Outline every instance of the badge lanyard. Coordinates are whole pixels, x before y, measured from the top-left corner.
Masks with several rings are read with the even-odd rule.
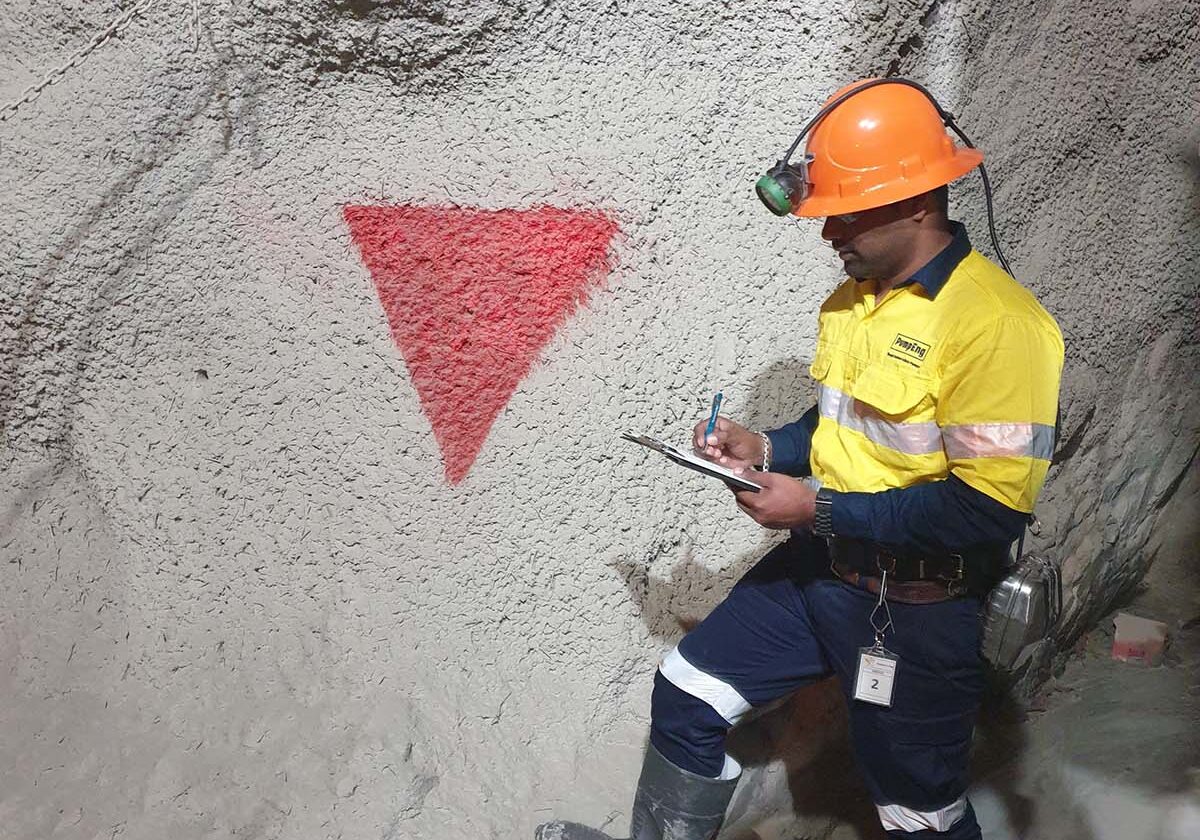
[[[890,708],[892,702],[895,679],[899,658],[884,647],[884,637],[887,630],[894,627],[889,606],[885,598],[887,585],[887,571],[883,571],[878,600],[871,613],[869,620],[875,635],[874,645],[860,648],[855,679],[854,699]],[[878,616],[882,608],[884,619],[881,626]]]

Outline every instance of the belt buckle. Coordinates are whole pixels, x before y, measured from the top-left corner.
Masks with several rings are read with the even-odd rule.
[[[955,571],[955,576],[950,580],[957,582],[963,582],[965,573],[964,564],[964,560],[962,554],[951,554],[950,556],[952,560],[956,561],[957,567]]]

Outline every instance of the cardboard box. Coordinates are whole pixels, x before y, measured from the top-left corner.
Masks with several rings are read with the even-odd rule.
[[[1168,627],[1165,623],[1124,613],[1118,613],[1114,620],[1116,630],[1112,650],[1112,658],[1120,661],[1140,663],[1153,666],[1161,664],[1167,638]]]

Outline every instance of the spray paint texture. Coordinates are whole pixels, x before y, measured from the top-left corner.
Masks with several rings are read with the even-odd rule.
[[[347,206],[344,215],[378,292],[392,335],[405,360],[444,457],[446,477],[453,484],[464,478],[483,444],[491,425],[556,329],[587,299],[589,285],[602,280],[608,246],[618,226],[602,213],[551,208],[491,211],[454,208]]]

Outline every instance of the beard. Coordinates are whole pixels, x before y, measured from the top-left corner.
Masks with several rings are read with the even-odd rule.
[[[843,269],[846,274],[857,282],[863,282],[874,278],[874,273],[870,269],[858,255],[852,253],[846,257],[842,257],[843,265]]]

